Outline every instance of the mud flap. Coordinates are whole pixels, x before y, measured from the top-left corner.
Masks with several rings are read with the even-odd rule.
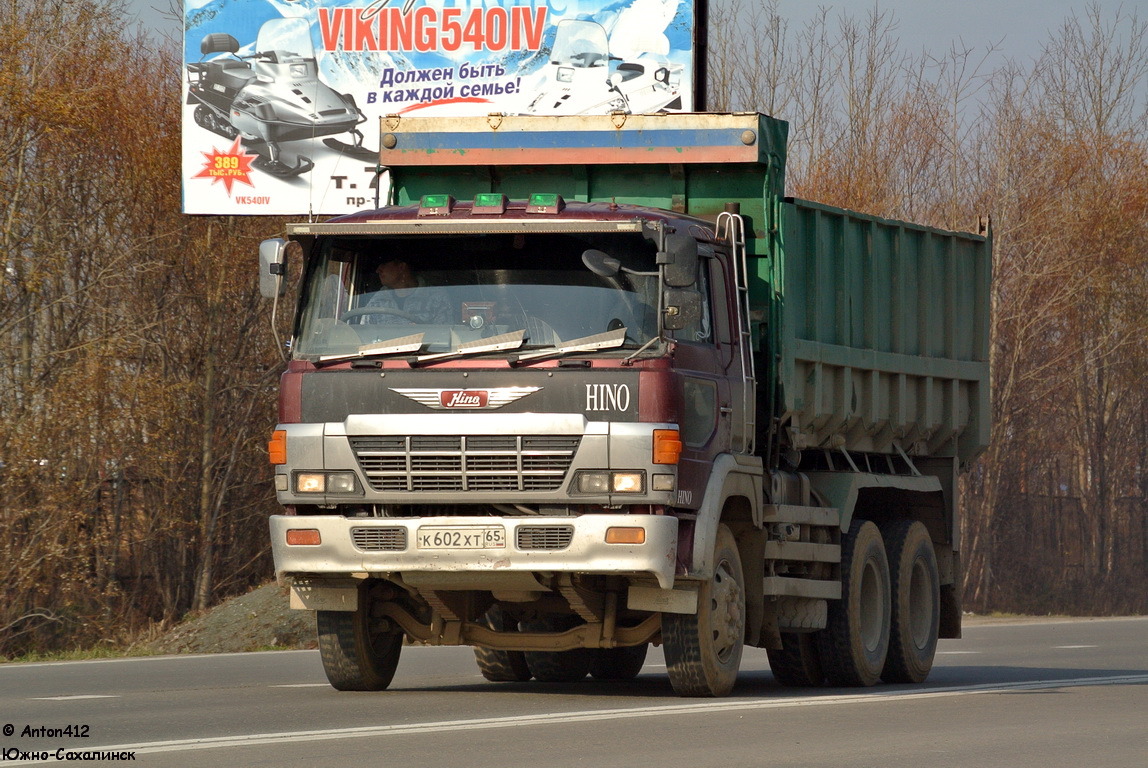
[[[958,639],[962,637],[962,599],[958,588],[956,584],[940,585],[939,595],[940,599],[940,611],[938,637],[946,639]]]

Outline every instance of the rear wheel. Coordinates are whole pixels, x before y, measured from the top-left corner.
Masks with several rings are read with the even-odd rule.
[[[633,679],[639,674],[644,664],[648,649],[648,642],[635,646],[595,649],[590,650],[590,673],[595,679],[618,681]]]
[[[475,647],[474,652],[479,669],[484,678],[493,682],[524,682],[530,680],[532,676],[524,652]],[[506,631],[511,628],[500,606],[494,605],[487,612],[482,621],[488,628],[497,631]]]
[[[325,673],[331,685],[339,691],[373,691],[386,689],[394,677],[402,648],[404,636],[401,631],[384,630],[372,625],[369,602],[355,612],[333,611],[316,611],[316,619],[319,650]],[[362,600],[369,600],[364,593]]]
[[[791,687],[813,687],[821,685],[824,679],[824,674],[814,633],[794,633],[786,632],[781,634],[783,648],[779,649],[767,649],[769,664],[775,679],[781,685]]]
[[[919,683],[924,681],[931,670],[937,644],[940,612],[939,575],[932,540],[925,526],[919,521],[901,520],[883,529],[889,557],[892,599],[892,613],[889,651],[882,677],[888,683]]]
[[[827,678],[832,686],[867,686],[875,684],[881,678],[889,648],[891,601],[889,568],[882,536],[877,526],[871,521],[855,519],[842,545],[841,560],[841,599],[829,602],[826,629],[817,634],[821,659]]]
[[[586,677],[590,669],[589,649],[579,648],[566,651],[524,652],[524,656],[530,672],[537,681],[550,683],[575,682]],[[574,621],[556,618],[545,618],[521,623],[522,631],[536,631],[557,632],[572,628]]]
[[[731,692],[735,684],[742,654],[746,619],[745,590],[740,558],[734,536],[727,526],[721,524],[718,528],[714,552],[714,575],[699,589],[697,614],[662,614],[662,635],[668,675],[675,691],[681,696],[725,696]]]

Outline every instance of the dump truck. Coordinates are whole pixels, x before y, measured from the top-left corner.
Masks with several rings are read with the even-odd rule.
[[[988,346],[991,233],[957,233],[784,197],[787,123],[759,113],[382,119],[380,165],[391,175],[388,205],[326,221],[299,223],[260,245],[261,289],[278,302],[289,274],[300,274],[290,353],[269,451],[281,513],[269,518],[274,565],[294,608],[315,611],[322,667],[339,690],[381,690],[392,680],[404,643],[472,646],[482,675],[490,681],[630,680],[642,669],[649,644],[661,644],[672,688],[682,696],[724,696],[734,688],[745,645],[765,648],[776,681],[788,686],[865,686],[926,680],[939,638],[960,637],[961,625],[958,479],[990,439]]]

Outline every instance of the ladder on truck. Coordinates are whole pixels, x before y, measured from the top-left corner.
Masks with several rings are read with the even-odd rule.
[[[749,320],[750,307],[749,302],[748,271],[744,220],[739,213],[724,211],[718,214],[716,222],[716,238],[729,242],[737,293],[737,330],[740,342],[743,420],[744,424],[741,449],[743,453],[752,454],[756,446],[756,380],[753,369],[752,336]]]

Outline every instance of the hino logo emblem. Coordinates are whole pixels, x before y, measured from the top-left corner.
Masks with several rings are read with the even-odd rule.
[[[413,400],[429,408],[438,410],[459,409],[492,409],[499,408],[540,390],[542,387],[502,387],[504,388],[463,390],[455,389],[391,388],[393,392]]]
[[[489,392],[485,390],[445,390],[440,393],[440,403],[443,408],[482,408],[488,405]]]

